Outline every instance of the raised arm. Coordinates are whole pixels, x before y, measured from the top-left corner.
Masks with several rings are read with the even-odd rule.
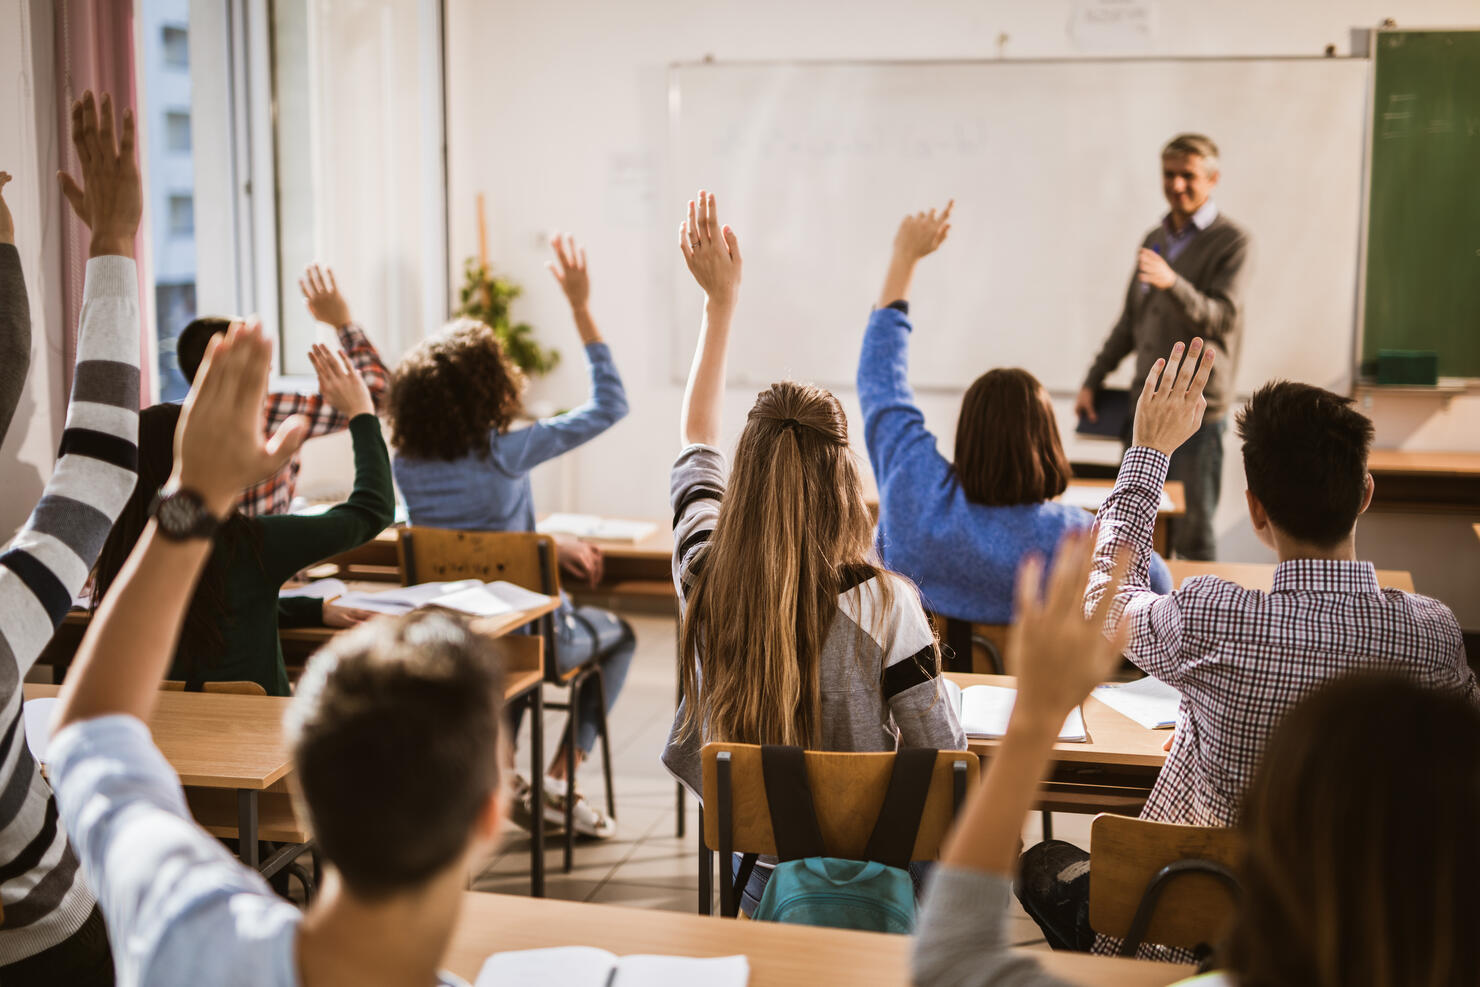
[[[883,497],[890,475],[901,469],[909,472],[911,484],[941,483],[950,463],[939,454],[934,437],[927,429],[908,382],[908,345],[913,328],[908,313],[908,296],[916,264],[946,241],[953,200],[941,211],[931,210],[904,217],[896,233],[891,260],[877,306],[871,314],[864,337],[856,380],[863,415],[866,446]]]
[[[683,398],[680,437],[684,445],[698,444],[715,445],[720,441],[728,343],[741,278],[742,262],[736,235],[732,229],[719,223],[714,195],[700,190],[696,199],[688,202],[688,217],[680,226],[680,248],[688,268],[705,295],[705,305],[699,340]]]
[[[162,535],[156,521],[151,520],[89,627],[59,697],[54,731],[78,721],[111,714],[125,714],[146,722],[152,710],[160,680],[173,657],[183,616],[212,545],[209,534],[174,541]],[[258,326],[234,323],[225,335],[214,338],[184,408],[175,439],[175,465],[167,489],[192,491],[216,519],[226,518],[243,488],[280,468],[303,441],[307,423],[297,418],[282,426],[270,440],[260,428],[272,348]]]
[[[1041,559],[1031,555],[1018,570],[1016,619],[1008,638],[1008,662],[1019,670],[1017,699],[1002,744],[944,846],[940,866],[925,897],[912,959],[913,983],[930,986],[977,984],[1057,985],[1063,982],[1044,974],[1033,960],[1010,955],[1005,919],[1025,819],[1033,805],[1064,718],[1111,672],[1125,643],[1126,631],[1116,627],[1108,639],[1101,633],[1110,612],[1104,603],[1086,620],[1081,605],[1092,545],[1088,531],[1067,533],[1058,548],[1045,592]]]
[[[8,172],[0,171],[0,442],[5,438],[22,394],[30,365],[31,328],[28,298],[18,252],[15,245],[13,218],[4,197],[3,188],[12,178]]]
[[[359,324],[354,321],[347,301],[339,288],[332,268],[312,264],[307,266],[299,284],[309,310],[316,320],[332,327],[338,336],[341,347],[369,390],[375,409],[382,409],[389,384],[389,372],[376,348]],[[345,427],[348,422],[341,422],[338,427]]]

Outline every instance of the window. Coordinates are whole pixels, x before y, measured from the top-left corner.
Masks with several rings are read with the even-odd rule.
[[[189,152],[191,148],[191,139],[190,116],[188,112],[180,111],[170,111],[165,114],[165,145],[170,152]]]
[[[189,54],[188,31],[184,26],[173,24],[166,24],[160,30],[161,44],[161,64],[173,69],[184,69],[189,67]],[[146,1],[143,7],[160,6]]]
[[[194,236],[194,221],[193,198],[189,195],[177,195],[168,196],[168,234],[173,237],[186,236]]]

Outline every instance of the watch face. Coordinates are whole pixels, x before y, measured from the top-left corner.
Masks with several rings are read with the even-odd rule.
[[[199,516],[193,504],[178,496],[172,496],[162,501],[158,513],[159,523],[173,532],[184,532],[193,527]]]
[[[167,493],[161,491],[154,504],[153,513],[164,536],[177,540],[212,536],[217,526],[217,521],[207,510],[199,495],[189,489],[180,489]]]

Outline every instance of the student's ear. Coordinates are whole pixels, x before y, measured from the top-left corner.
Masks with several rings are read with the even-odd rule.
[[[1251,491],[1246,490],[1245,495],[1251,523],[1256,532],[1262,532],[1268,529],[1269,521],[1267,513],[1258,499]]]
[[[1364,483],[1364,496],[1358,514],[1363,514],[1368,510],[1373,499],[1375,490],[1375,481],[1373,477],[1370,473],[1365,474]]]

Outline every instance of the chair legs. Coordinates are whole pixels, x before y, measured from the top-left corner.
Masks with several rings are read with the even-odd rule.
[[[567,874],[573,869],[575,784],[576,772],[575,748],[580,731],[580,702],[583,692],[594,685],[600,698],[597,725],[602,754],[602,762],[608,814],[616,820],[615,796],[608,725],[606,714],[606,700],[603,676],[599,665],[593,664],[570,682],[567,728],[564,735],[566,765],[566,788],[564,858],[563,869]]]

